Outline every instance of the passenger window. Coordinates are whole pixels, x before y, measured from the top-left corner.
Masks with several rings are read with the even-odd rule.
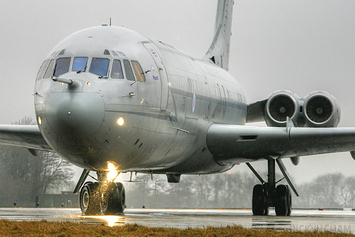
[[[139,82],[144,82],[146,81],[144,73],[140,65],[137,61],[132,61],[132,64],[134,72],[136,77]]]
[[[54,76],[58,76],[68,72],[69,70],[70,63],[71,59],[70,57],[66,57],[64,58],[59,58],[57,59],[54,74]]]
[[[98,75],[102,77],[107,76],[108,67],[109,67],[110,60],[106,58],[93,58],[91,64],[89,72],[93,73],[94,74]]]
[[[86,69],[88,58],[86,57],[75,57],[74,59],[72,71],[85,71]]]
[[[48,66],[49,62],[49,60],[45,60],[42,64],[37,74],[37,75],[36,79],[38,80],[43,78],[45,71],[45,70]]]
[[[123,60],[125,72],[126,74],[127,80],[134,81],[135,81],[135,80],[131,66],[129,61],[127,60]]]
[[[124,78],[121,64],[121,61],[117,59],[116,58],[113,62],[111,74],[111,78],[118,79],[122,79]]]
[[[53,58],[52,61],[51,59],[48,67],[44,76],[44,78],[49,78],[53,76],[55,61]]]

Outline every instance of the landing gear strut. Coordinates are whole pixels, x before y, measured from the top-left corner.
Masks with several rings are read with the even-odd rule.
[[[254,186],[253,190],[252,205],[252,209],[253,215],[268,215],[269,207],[275,207],[275,211],[277,216],[288,216],[291,214],[292,206],[291,194],[290,189],[292,189],[297,196],[299,196],[295,188],[290,179],[286,169],[281,160],[282,159],[268,159],[268,182],[265,182],[252,166],[248,162],[247,165],[260,181],[263,184],[258,184]],[[284,177],[276,183],[275,174],[275,165],[276,161]],[[289,185],[278,185],[276,188],[276,184],[284,178],[286,179]]]
[[[98,171],[98,182],[86,182],[81,189],[79,203],[80,201],[80,207],[83,215],[110,215],[123,212],[125,207],[125,191],[124,187],[122,183],[117,183],[107,180],[107,172],[102,172]]]

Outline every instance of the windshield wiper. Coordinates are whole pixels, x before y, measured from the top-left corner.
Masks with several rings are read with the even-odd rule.
[[[83,69],[79,71],[77,71],[77,75],[78,74],[82,72],[85,72],[87,67],[87,65],[85,65],[84,69]]]

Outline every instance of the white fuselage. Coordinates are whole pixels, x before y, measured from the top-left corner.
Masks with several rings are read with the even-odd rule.
[[[220,172],[232,167],[223,166],[215,162],[206,145],[206,131],[212,123],[235,124],[245,125],[247,109],[245,98],[237,81],[227,72],[209,61],[191,57],[162,42],[151,40],[133,31],[119,27],[100,26],[86,29],[73,34],[62,41],[50,52],[38,74],[35,89],[35,109],[41,133],[49,145],[64,158],[75,164],[84,168],[98,170],[107,170],[107,162],[111,162],[121,171],[151,171],[157,173],[207,173]],[[60,79],[73,81],[72,85],[53,81],[50,77],[54,74]],[[135,68],[138,62],[142,71]],[[116,68],[120,63],[121,71]]]

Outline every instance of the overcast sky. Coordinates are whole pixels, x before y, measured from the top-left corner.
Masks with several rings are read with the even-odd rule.
[[[287,88],[302,97],[315,90],[324,90],[330,92],[337,98],[342,109],[342,118],[339,126],[355,126],[355,93],[355,1],[351,0],[242,0],[235,1],[231,49],[230,72],[244,88],[249,103],[267,98],[273,91]],[[135,30],[151,38],[161,40],[197,57],[203,57],[212,39],[216,8],[216,0],[143,0],[120,0],[104,1],[82,0],[78,1],[68,0],[55,1],[43,0],[1,0],[0,5],[0,23],[1,27],[0,48],[0,124],[7,124],[18,120],[25,116],[30,116],[34,118],[33,93],[36,73],[46,55],[57,43],[69,34],[84,28],[108,23],[111,16],[113,25],[122,26]],[[300,182],[306,181],[324,173],[341,171],[347,175],[355,175],[355,162],[348,153],[302,158],[299,166],[293,167],[290,162],[286,162],[289,172]],[[266,162],[258,162],[257,167],[261,169],[266,166]],[[233,170],[246,170],[244,164]]]

